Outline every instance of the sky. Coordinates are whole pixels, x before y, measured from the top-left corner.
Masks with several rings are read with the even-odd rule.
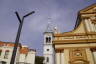
[[[78,11],[92,4],[96,3],[96,0],[0,0],[0,41],[9,42],[15,42],[17,32],[19,24],[19,22],[15,13],[17,11],[19,14],[20,18],[21,18],[25,15],[32,11],[35,11],[35,13],[25,18],[24,17],[24,22],[21,35],[20,40],[19,42],[24,45],[26,45],[30,48],[38,50],[37,51],[37,55],[43,55],[43,36],[44,36],[43,34],[46,29],[46,28],[48,24],[48,22],[51,22],[52,27],[53,26],[57,26],[60,32],[66,32],[70,31],[74,28],[76,20],[77,14]]]

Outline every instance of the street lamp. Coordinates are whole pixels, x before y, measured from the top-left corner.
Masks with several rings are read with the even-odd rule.
[[[16,56],[17,49],[19,42],[19,40],[22,28],[24,19],[25,18],[30,15],[36,12],[34,11],[31,12],[23,16],[21,20],[20,17],[18,13],[19,12],[15,12],[16,15],[20,23],[19,26],[16,38],[15,43],[13,50],[12,56],[10,64],[14,64],[15,60],[15,56]]]

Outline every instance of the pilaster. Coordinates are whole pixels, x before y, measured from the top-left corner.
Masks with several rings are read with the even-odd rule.
[[[94,64],[94,62],[91,50],[89,49],[91,48],[86,48],[87,60],[88,58],[89,64]]]
[[[64,64],[69,64],[69,50],[68,49],[64,49],[64,56],[65,60]]]

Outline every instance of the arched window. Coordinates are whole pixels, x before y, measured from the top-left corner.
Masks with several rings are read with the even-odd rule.
[[[7,59],[8,59],[9,51],[10,50],[6,50],[5,53],[4,58]]]
[[[49,58],[48,56],[46,61],[49,62]]]
[[[48,37],[46,37],[46,43],[48,43]]]
[[[46,43],[50,43],[51,41],[51,37],[46,37]]]
[[[0,55],[1,57],[2,50],[0,50]]]
[[[51,37],[49,37],[49,42],[51,42]]]

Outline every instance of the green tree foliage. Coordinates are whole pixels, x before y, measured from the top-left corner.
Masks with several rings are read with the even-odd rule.
[[[44,57],[40,56],[36,56],[35,60],[35,64],[43,64]]]

